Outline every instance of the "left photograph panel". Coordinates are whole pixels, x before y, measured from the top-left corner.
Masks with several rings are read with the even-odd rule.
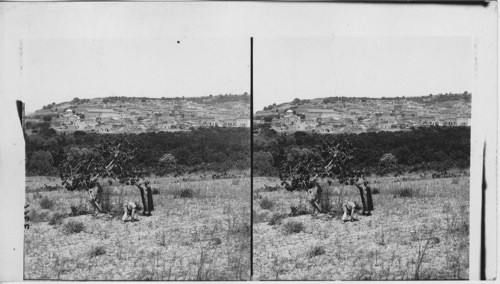
[[[250,39],[220,38],[167,38],[163,39],[38,39],[19,41],[22,103],[22,123],[26,148],[25,220],[24,239],[24,280],[249,280],[251,263],[250,184],[251,143],[250,124]]]

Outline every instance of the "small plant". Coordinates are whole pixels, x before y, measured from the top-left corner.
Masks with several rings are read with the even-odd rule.
[[[51,200],[46,196],[44,197],[40,200],[40,207],[43,209],[52,209],[54,205],[54,202]]]
[[[40,213],[34,209],[31,209],[30,220],[31,221],[36,223],[37,222],[43,222],[47,221],[48,216],[50,212],[45,210],[42,210]]]
[[[372,188],[372,194],[380,194],[380,189],[376,188]]]
[[[280,187],[276,185],[277,186],[272,186],[264,185],[264,188],[262,188],[262,191],[268,192],[272,192],[277,191],[281,188]]]
[[[71,211],[70,215],[73,216],[78,216],[84,214],[85,214],[85,210],[82,208],[81,204],[77,205],[71,205],[70,207]]]
[[[89,256],[90,258],[97,257],[97,256],[106,254],[106,251],[104,246],[95,246],[94,248],[93,246],[89,252]]]
[[[160,231],[162,232],[157,232],[155,235],[155,240],[156,244],[160,245],[161,246],[166,246],[167,244],[165,231]]]
[[[78,233],[84,230],[85,227],[83,223],[79,221],[77,221],[71,220],[64,225],[63,228],[64,231],[69,234],[74,233]]]
[[[49,225],[58,225],[62,224],[62,220],[64,219],[65,215],[60,213],[57,213],[57,212],[53,214],[52,215],[49,221]]]
[[[305,205],[301,203],[299,205],[295,206],[294,205],[290,206],[291,211],[291,215],[294,216],[306,215],[307,213],[307,209]]]
[[[283,225],[283,229],[284,233],[288,235],[296,233],[298,233],[304,230],[304,226],[301,222],[295,221],[289,221]]]
[[[270,209],[274,206],[273,202],[266,197],[264,198],[260,201],[260,207],[263,209]]]
[[[384,231],[380,232],[376,232],[375,235],[375,241],[378,245],[385,246],[387,244],[387,240],[386,240]]]
[[[414,196],[414,192],[413,189],[409,188],[403,188],[399,190],[399,196],[402,197],[406,198],[410,198]]]
[[[309,258],[310,258],[324,254],[325,254],[325,250],[323,246],[317,245],[316,245],[309,250],[308,254]]]
[[[160,192],[158,188],[153,188],[152,190],[152,194],[155,195],[161,194],[160,193]]]
[[[285,214],[275,213],[271,216],[271,217],[268,223],[268,225],[274,226],[274,225],[278,224],[278,225],[282,223],[282,221],[286,216]]]
[[[192,198],[194,195],[194,193],[192,189],[183,189],[179,191],[179,197],[184,198]]]

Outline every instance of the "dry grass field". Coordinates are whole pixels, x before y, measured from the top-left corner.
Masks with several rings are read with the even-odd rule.
[[[250,276],[250,178],[240,178],[217,180],[204,180],[194,177],[163,178],[151,178],[155,209],[151,217],[139,216],[140,221],[121,224],[121,203],[126,200],[140,201],[138,188],[126,186],[122,188],[107,187],[109,194],[104,196],[105,206],[115,212],[93,216],[85,192],[70,192],[62,188],[51,188],[61,182],[58,178],[36,177],[26,177],[26,202],[30,204],[30,228],[25,230],[25,258],[24,279],[105,280],[248,280]]]
[[[355,187],[322,183],[323,191],[327,194],[332,206],[329,214],[319,214],[315,216],[306,213],[312,212],[312,207],[305,200],[306,192],[289,192],[276,186],[280,180],[272,178],[254,178],[253,215],[253,245],[254,279],[259,280],[404,280],[413,279],[468,279],[469,257],[469,177],[458,177],[457,178],[427,179],[400,181],[396,178],[377,178],[371,179],[375,209],[370,216],[359,216],[358,221],[342,223],[340,219],[342,214],[341,202],[346,199],[360,202],[359,192]],[[293,217],[291,206],[295,207]]]

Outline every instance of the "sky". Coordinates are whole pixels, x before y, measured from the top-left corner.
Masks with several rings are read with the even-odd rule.
[[[472,42],[470,37],[314,37],[292,38],[254,38],[254,111],[262,110],[264,106],[292,101],[294,98],[307,99],[335,96],[358,97],[375,97],[420,96],[439,93],[472,91]]]
[[[71,100],[76,97],[80,98],[90,98],[110,96],[165,97],[194,97],[229,93],[240,94],[250,91],[250,42],[248,38],[182,38],[156,39],[36,39],[23,42],[22,47],[23,52],[21,78],[22,97],[26,100],[26,111],[31,112],[53,102],[58,103]]]

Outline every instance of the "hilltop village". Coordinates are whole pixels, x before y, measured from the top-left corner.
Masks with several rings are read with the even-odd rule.
[[[192,98],[142,98],[114,97],[87,99],[80,99],[76,98],[71,101],[57,104],[53,103],[48,105],[25,117],[24,122],[26,131],[36,131],[36,126],[45,123],[49,123],[51,128],[58,132],[73,132],[78,131],[104,133],[135,133],[164,131],[168,132],[185,131],[201,127],[250,127],[250,96],[246,92],[242,95],[234,95],[230,94]]]
[[[256,112],[254,118],[254,125],[262,125],[269,124],[271,128],[278,132],[294,132],[298,131],[322,133],[358,133],[375,131],[405,131],[413,127],[437,125],[442,126],[471,126],[471,93],[464,92],[463,94],[441,94],[433,96],[401,98],[383,98],[379,99],[369,98],[359,98],[337,97],[306,100],[295,99],[291,102],[278,105],[274,104]]]

